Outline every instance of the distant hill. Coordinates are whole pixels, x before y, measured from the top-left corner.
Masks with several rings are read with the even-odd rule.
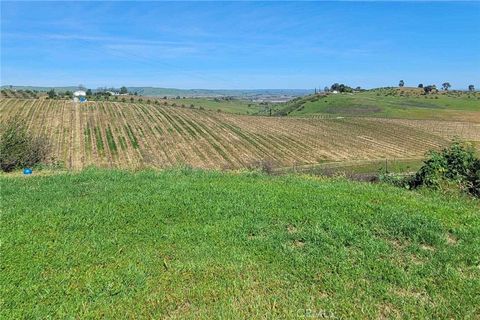
[[[260,99],[263,97],[293,97],[304,96],[312,93],[312,89],[253,89],[240,90],[208,89],[183,89],[169,88],[147,87],[127,87],[129,92],[136,92],[141,95],[148,96],[161,96],[174,97],[178,96],[185,97],[211,97],[230,96],[238,98],[253,99]],[[78,89],[78,86],[51,87],[31,86],[17,86],[3,85],[1,89],[27,90],[48,91],[52,89],[56,91],[74,91]],[[97,89],[92,88],[95,92]]]
[[[78,90],[78,86],[72,86],[56,87],[52,87],[32,86],[19,86],[7,85],[3,85],[2,84],[1,89],[23,90],[28,90],[45,91],[45,92],[50,90],[53,89],[60,92],[63,91],[73,91]]]

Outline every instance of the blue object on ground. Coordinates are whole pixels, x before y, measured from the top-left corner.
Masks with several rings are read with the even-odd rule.
[[[25,175],[29,175],[32,174],[32,169],[28,168],[24,168],[23,171],[23,172]]]

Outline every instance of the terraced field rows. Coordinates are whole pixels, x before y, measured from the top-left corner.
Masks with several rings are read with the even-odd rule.
[[[479,129],[468,123],[444,123],[440,126],[435,122],[356,118],[334,119],[321,119],[243,116],[177,107],[107,102],[92,102],[78,104],[68,101],[3,99],[0,103],[0,118],[2,122],[11,117],[18,116],[24,119],[31,131],[49,137],[53,143],[55,158],[64,162],[67,167],[77,169],[90,165],[105,167],[139,167],[143,166],[166,167],[183,164],[205,168],[242,168],[260,160],[269,160],[276,166],[286,166],[318,163],[324,161],[358,160],[418,157],[430,148],[437,148],[448,143],[448,139],[455,135],[466,137],[470,140],[480,141]]]

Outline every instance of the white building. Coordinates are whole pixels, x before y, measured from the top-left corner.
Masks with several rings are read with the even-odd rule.
[[[73,101],[76,102],[85,102],[87,101],[86,96],[86,92],[82,90],[78,90],[73,93],[74,96]]]

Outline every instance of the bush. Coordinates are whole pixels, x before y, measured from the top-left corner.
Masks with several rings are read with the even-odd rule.
[[[23,122],[18,119],[12,119],[4,125],[2,125],[0,137],[0,168],[5,172],[10,172],[17,168],[30,167],[44,162],[47,158],[50,150],[50,146],[46,138],[40,137],[35,137],[29,134],[26,127]]]
[[[247,167],[248,168],[251,170],[257,170],[266,174],[270,175],[274,173],[274,164],[272,161],[268,160],[260,160],[258,161],[254,161],[248,164]]]
[[[476,157],[476,152],[474,148],[471,144],[455,141],[452,145],[439,152],[431,151],[428,158],[418,172],[413,176],[409,182],[409,187],[416,188],[423,186],[437,189],[441,189],[446,186],[457,185],[464,191],[468,192],[475,196],[480,196],[480,159]]]
[[[477,197],[480,197],[480,159],[476,159],[475,164],[474,163],[472,173],[468,178],[467,180],[469,191],[471,194]]]

